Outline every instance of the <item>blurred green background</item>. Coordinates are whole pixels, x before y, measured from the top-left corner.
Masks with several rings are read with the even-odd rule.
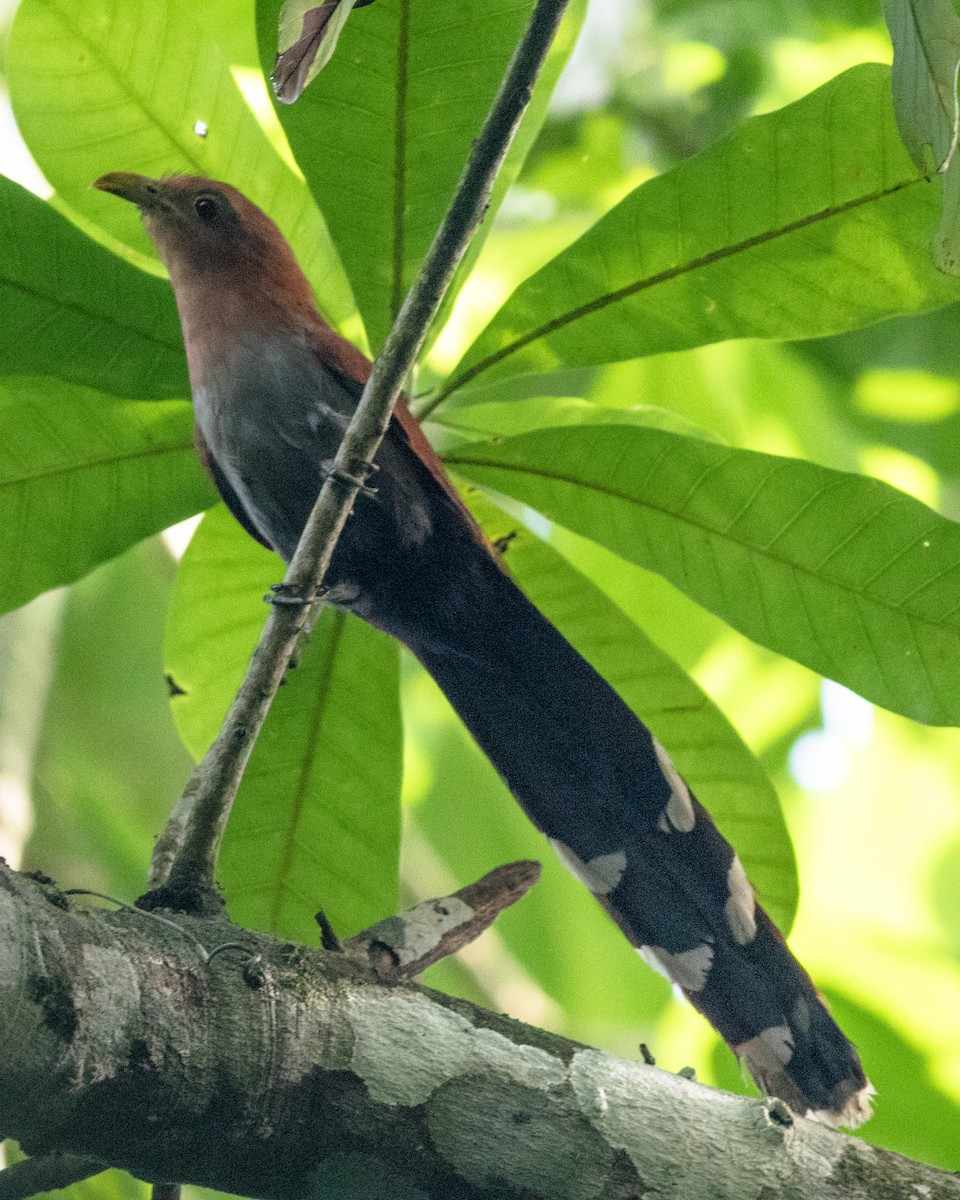
[[[790,941],[858,1047],[879,1095],[865,1139],[945,1168],[960,1170],[960,739],[955,730],[925,728],[881,710],[746,640],[658,578],[568,534],[557,534],[568,557],[688,670],[730,718],[776,782],[798,858],[801,903]],[[432,351],[426,378],[450,368],[514,285],[578,235],[636,184],[709,145],[751,114],[778,108],[860,61],[890,62],[891,49],[876,3],[838,0],[756,4],[750,0],[592,0],[581,40],[559,84],[544,129]],[[98,889],[128,900],[143,891],[150,848],[192,762],[172,723],[164,671],[164,625],[178,558],[188,529],[138,546],[80,581],[0,619],[0,851],[9,861],[43,869],[65,885]],[[667,1071],[693,1064],[701,1080],[749,1093],[732,1057],[697,1015],[648,970],[552,859],[430,681],[405,654],[401,663],[405,730],[402,888],[408,900],[452,890],[501,862],[526,855],[544,860],[545,881],[459,959],[431,970],[427,982],[632,1059],[644,1041]],[[953,518],[960,517],[960,342],[955,307],[820,341],[791,344],[736,342],[577,373],[576,392],[600,405],[658,404],[736,444],[875,475]],[[257,81],[252,10],[245,24],[235,3],[226,21],[224,5],[192,6],[244,79]],[[0,169],[44,195],[44,180],[26,158],[5,107],[0,110]],[[141,1186],[117,1175],[71,1188],[74,1197],[141,1194]]]

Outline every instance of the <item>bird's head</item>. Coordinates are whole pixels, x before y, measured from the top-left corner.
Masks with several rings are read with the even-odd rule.
[[[194,176],[172,175],[157,179],[126,172],[114,172],[101,176],[92,186],[135,204],[142,214],[147,231],[169,271],[175,289],[195,287],[208,281],[223,289],[248,287],[262,295],[279,285],[312,303],[312,293],[288,244],[274,222],[240,192],[228,184]]]
[[[93,186],[137,205],[147,230],[168,270],[178,303],[192,376],[201,379],[224,347],[233,344],[244,332],[307,328],[322,321],[316,311],[312,288],[297,262],[292,250],[275,223],[233,186],[201,177],[172,175],[156,179],[123,171],[102,175]]]

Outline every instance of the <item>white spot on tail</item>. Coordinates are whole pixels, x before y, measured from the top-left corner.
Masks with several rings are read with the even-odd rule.
[[[802,994],[798,994],[797,998],[795,1002],[791,1018],[793,1026],[801,1033],[805,1034],[809,1033],[811,1026],[811,1013],[809,1004],[806,999]]]
[[[702,990],[705,985],[714,958],[714,948],[712,944],[705,942],[690,950],[672,954],[659,947],[651,946],[639,946],[636,951],[646,963],[670,982],[686,990],[696,992]]]
[[[729,894],[724,910],[726,918],[734,938],[741,946],[749,943],[756,935],[755,897],[741,862],[735,854],[726,877]]]
[[[869,1118],[872,1112],[871,1098],[876,1093],[869,1081],[858,1087],[858,1080],[848,1077],[834,1084],[830,1097],[831,1109],[810,1110],[803,1090],[787,1069],[793,1057],[794,1043],[791,1029],[786,1025],[777,1025],[766,1029],[748,1041],[731,1047],[736,1055],[742,1060],[761,1089],[786,1100],[790,1108],[820,1123],[833,1127],[841,1126],[855,1128]],[[809,1003],[804,998],[802,1008],[799,1002],[794,1005],[794,1012],[808,1024],[810,1020]]]
[[[194,133],[201,138],[206,138],[208,131],[208,127],[207,123],[201,120],[197,120],[194,125]]]
[[[853,1129],[858,1127],[871,1117],[873,1108],[872,1099],[877,1092],[868,1080],[864,1087],[853,1093],[846,1101],[839,1110],[814,1110],[808,1113],[808,1117],[833,1128],[842,1127]],[[913,1185],[918,1187],[923,1185]]]
[[[783,1074],[783,1069],[791,1060],[794,1048],[792,1033],[787,1024],[767,1028],[753,1038],[732,1048],[737,1056],[743,1059],[755,1079],[772,1079]]]
[[[593,894],[597,896],[607,896],[618,886],[627,864],[626,852],[622,849],[605,855],[595,857],[585,863],[566,845],[557,839],[548,839],[561,864]]]
[[[658,818],[657,826],[663,833],[669,833],[675,830],[682,832],[690,832],[694,828],[695,814],[689,789],[677,771],[668,753],[657,739],[653,737],[653,746],[660,768],[671,790],[670,798]]]

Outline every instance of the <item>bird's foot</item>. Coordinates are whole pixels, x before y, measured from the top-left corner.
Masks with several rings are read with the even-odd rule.
[[[270,585],[270,592],[262,598],[269,604],[280,607],[311,607],[326,597],[328,589],[324,586],[314,589],[311,594],[306,595],[291,585],[284,583]]]
[[[368,485],[367,480],[370,474],[379,471],[379,464],[358,460],[344,466],[338,466],[334,460],[327,460],[321,464],[325,478],[331,478],[340,483],[350,487],[356,487],[360,495],[370,498],[375,498],[377,494],[377,489]]]

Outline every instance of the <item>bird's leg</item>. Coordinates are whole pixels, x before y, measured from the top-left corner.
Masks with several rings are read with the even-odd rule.
[[[349,487],[356,487],[361,495],[371,498],[375,498],[377,494],[377,489],[369,486],[366,482],[370,474],[380,469],[378,464],[355,459],[346,466],[339,466],[332,460],[327,460],[320,464],[324,478],[330,478]]]
[[[299,633],[287,664],[287,672],[297,667],[323,610],[325,599],[330,589],[324,586],[316,588],[310,596],[306,596],[293,586],[283,583],[270,585],[270,593],[264,596],[264,601],[271,605],[290,608],[307,607],[311,609]]]
[[[308,614],[305,623],[298,636],[287,666],[287,672],[297,667],[312,635],[314,629],[323,611],[325,605],[322,597],[326,595],[328,589],[324,588],[321,592],[321,598],[316,601]]]
[[[316,588],[308,595],[303,594],[298,588],[287,583],[282,582],[269,586],[269,593],[263,597],[264,601],[271,605],[279,607],[311,607],[323,601],[329,589],[323,586]]]

